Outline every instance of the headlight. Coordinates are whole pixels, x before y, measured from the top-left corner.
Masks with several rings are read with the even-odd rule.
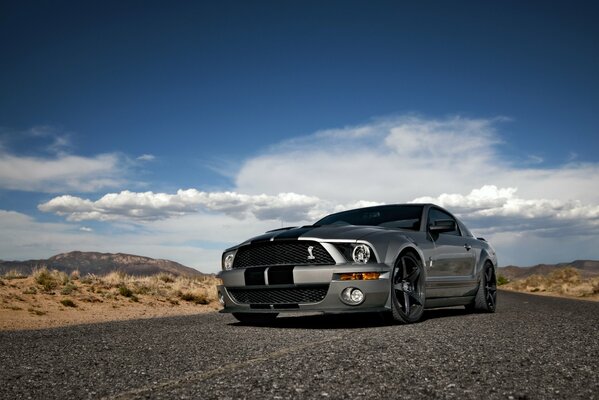
[[[230,252],[223,254],[222,263],[222,269],[225,270],[230,270],[233,268],[233,264],[235,255],[235,252]]]
[[[340,251],[348,262],[352,262],[360,264],[373,263],[377,263],[376,255],[373,249],[366,244],[358,243],[335,243],[335,247]]]
[[[352,254],[353,261],[360,264],[365,264],[369,261],[371,254],[370,249],[367,245],[361,244],[359,244],[354,247]]]

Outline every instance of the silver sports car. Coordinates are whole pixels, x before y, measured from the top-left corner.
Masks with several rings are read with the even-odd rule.
[[[224,284],[218,287],[219,298],[224,307],[222,312],[229,312],[240,321],[246,323],[265,323],[275,318],[280,312],[303,311],[315,311],[328,313],[353,312],[383,312],[399,323],[410,323],[418,321],[426,308],[464,305],[469,310],[481,312],[494,312],[496,307],[496,275],[497,259],[493,247],[483,239],[474,237],[462,222],[441,207],[431,204],[403,204],[377,206],[346,211],[326,216],[313,225],[273,230],[226,250],[222,256],[222,271],[218,274]]]

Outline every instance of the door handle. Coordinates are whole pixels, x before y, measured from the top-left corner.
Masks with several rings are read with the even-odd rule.
[[[472,246],[468,244],[465,244],[464,247],[467,251],[471,250]]]

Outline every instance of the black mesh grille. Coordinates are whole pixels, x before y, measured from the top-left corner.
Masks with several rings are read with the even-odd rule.
[[[294,265],[331,265],[336,264],[334,260],[321,244],[317,242],[306,241],[276,242],[277,241],[254,244],[242,247],[237,251],[234,261],[233,268],[241,268],[253,266]],[[308,247],[312,247],[311,251]]]
[[[326,295],[328,290],[328,284],[326,286],[299,288],[271,289],[228,289],[229,293],[237,303],[242,304],[297,304],[316,303],[322,301]]]

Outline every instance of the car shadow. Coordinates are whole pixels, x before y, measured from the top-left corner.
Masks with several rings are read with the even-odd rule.
[[[335,314],[285,315],[277,317],[275,320],[260,324],[253,324],[237,322],[231,323],[228,325],[241,327],[248,326],[257,326],[267,328],[294,329],[355,329],[372,328],[396,325],[389,316],[379,313],[346,313],[342,314]],[[440,318],[449,318],[463,316],[469,314],[463,307],[455,308],[431,309],[425,310],[419,323]]]

